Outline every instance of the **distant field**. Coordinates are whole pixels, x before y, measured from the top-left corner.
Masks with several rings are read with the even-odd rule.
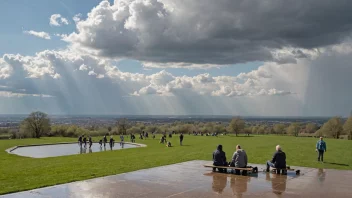
[[[58,157],[41,159],[35,159],[8,154],[4,150],[17,145],[51,143],[69,141],[76,141],[76,138],[49,138],[33,139],[11,140],[0,140],[0,194],[3,194],[70,182],[133,171],[148,168],[198,159],[203,160],[211,160],[213,152],[218,144],[222,144],[229,162],[235,149],[236,144],[240,144],[246,150],[250,163],[264,164],[267,160],[271,158],[277,144],[281,145],[287,156],[287,164],[293,166],[298,166],[339,169],[352,169],[352,141],[342,140],[326,139],[328,151],[324,157],[325,164],[318,163],[315,148],[316,138],[305,138],[281,136],[265,136],[243,137],[225,136],[213,137],[186,135],[184,141],[184,146],[178,146],[178,135],[172,138],[173,147],[169,148],[159,143],[160,136],[155,139],[141,140],[137,139],[137,143],[148,144],[147,148],[138,148],[122,150],[101,152],[88,154]]]

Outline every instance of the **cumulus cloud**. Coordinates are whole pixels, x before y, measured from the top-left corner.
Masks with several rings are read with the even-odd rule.
[[[43,95],[53,96],[52,103],[48,103],[47,110],[56,107],[56,111],[64,111],[68,113],[111,113],[122,112],[132,114],[144,113],[155,114],[217,114],[264,115],[329,115],[343,112],[348,105],[348,101],[352,100],[352,95],[348,92],[350,81],[349,74],[352,73],[350,53],[340,53],[341,49],[349,49],[347,43],[326,48],[313,60],[302,59],[295,63],[282,65],[274,62],[268,62],[253,71],[236,75],[228,75],[214,76],[209,73],[205,73],[193,76],[177,76],[165,70],[150,74],[135,73],[122,71],[112,62],[108,59],[100,58],[87,54],[81,54],[69,49],[58,51],[48,49],[33,56],[6,54],[0,59],[0,86],[3,96],[13,96],[13,98],[21,98],[21,94],[36,96]],[[43,102],[36,104],[42,106]],[[127,101],[125,96],[130,96]],[[6,105],[1,108],[6,109]]]
[[[131,94],[136,96],[156,94],[167,96],[178,94],[178,93],[187,91],[202,95],[234,97],[237,96],[259,96],[288,95],[293,93],[288,90],[278,90],[274,88],[267,88],[264,83],[263,79],[271,77],[263,76],[260,70],[264,70],[264,67],[246,74],[241,74],[235,77],[227,76],[223,76],[213,77],[207,73],[191,77],[187,76],[174,76],[164,70],[160,72],[146,77],[146,79],[150,84]]]
[[[76,24],[78,22],[81,20],[82,14],[80,13],[78,14],[77,14],[72,18],[74,22],[75,20]]]
[[[68,25],[69,23],[69,21],[65,18],[63,17],[59,14],[54,14],[52,15],[51,15],[49,23],[52,26],[57,26]]]
[[[23,33],[30,35],[32,35],[40,38],[47,39],[47,40],[51,39],[50,35],[48,33],[41,31],[43,32],[38,32],[31,30],[29,31],[24,31]]]
[[[82,64],[79,68],[79,70],[83,71],[88,70],[88,66],[84,64]]]
[[[265,61],[282,63],[294,63],[301,58],[311,59],[316,56],[316,48],[340,43],[351,35],[352,26],[350,26],[352,3],[346,0],[329,1],[301,0],[289,2],[284,2],[276,0],[259,1],[255,0],[222,0],[218,1],[208,0],[119,0],[111,4],[107,1],[103,1],[89,12],[86,20],[77,20],[77,31],[63,39],[79,49],[84,49],[95,55],[113,58],[128,58],[142,61],[148,67],[193,67],[197,68],[212,67],[252,61]]]
[[[143,95],[151,95],[172,96],[176,95],[180,92],[188,91],[196,94],[212,96],[227,96],[231,97],[236,96],[273,95],[283,95],[292,93],[288,90],[278,90],[274,87],[265,87],[263,79],[273,77],[263,69],[259,69],[248,73],[242,73],[237,76],[212,76],[208,73],[192,76],[175,76],[165,70],[152,74],[148,75],[136,73],[124,72],[120,70],[107,59],[100,59],[90,55],[83,55],[70,50],[60,51],[53,51],[47,50],[36,54],[36,56],[25,56],[9,54],[5,54],[0,63],[2,67],[0,75],[3,78],[9,78],[14,70],[17,75],[20,74],[25,78],[50,78],[54,79],[66,78],[62,72],[64,72],[61,64],[70,65],[69,70],[73,72],[79,71],[88,76],[94,76],[99,79],[107,77],[113,82],[123,82],[128,84],[132,88],[128,90],[129,94],[140,96]]]

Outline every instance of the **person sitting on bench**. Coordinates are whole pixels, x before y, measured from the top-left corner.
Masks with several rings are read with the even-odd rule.
[[[226,155],[224,151],[223,152],[223,148],[222,145],[218,145],[217,148],[218,149],[213,152],[213,165],[216,166],[228,166],[226,159]],[[219,172],[223,172],[226,173],[227,171],[227,169],[219,168],[218,169]],[[216,170],[216,168],[213,168],[214,173]]]
[[[236,146],[236,150],[233,155],[232,160],[230,164],[231,167],[244,168],[248,167],[247,166],[248,160],[246,153],[241,147],[242,146],[238,145]],[[236,175],[240,175],[240,170],[237,170],[236,168],[235,173]],[[247,171],[245,170],[243,170],[242,173],[242,175],[247,175]]]
[[[278,146],[277,144],[276,148],[276,152],[275,152],[271,161],[267,161],[267,167],[266,171],[268,172],[270,171],[270,167],[276,168],[276,173],[279,174],[281,169],[284,171],[281,173],[285,174],[286,172],[286,157],[285,152],[283,152],[279,144]]]

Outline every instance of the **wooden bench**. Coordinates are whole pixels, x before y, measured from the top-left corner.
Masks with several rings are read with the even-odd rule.
[[[225,169],[238,170],[242,170],[242,171],[244,170],[250,172],[255,173],[258,171],[254,171],[254,167],[242,168],[237,167],[225,166],[221,166],[207,165],[203,165],[204,167],[211,168]]]
[[[281,169],[279,170],[293,171],[295,171],[296,172],[296,175],[299,175],[300,174],[300,170],[296,170],[296,171],[294,170],[296,169],[287,168],[285,169]],[[274,171],[276,173],[277,172],[277,168],[271,167],[270,167],[273,173]]]

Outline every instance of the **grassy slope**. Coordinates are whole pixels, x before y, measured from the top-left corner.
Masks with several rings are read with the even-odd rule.
[[[185,135],[184,146],[177,146],[178,137],[172,137],[173,148],[168,148],[163,145],[159,144],[157,139],[141,140],[136,141],[149,145],[148,147],[122,150],[101,152],[88,154],[39,159],[35,159],[8,154],[3,150],[17,145],[36,144],[69,141],[76,141],[76,139],[64,138],[49,138],[14,140],[0,140],[0,194],[8,193],[75,181],[126,172],[197,159],[206,160],[211,160],[211,154],[218,144],[223,144],[229,162],[236,145],[241,144],[246,151],[249,158],[249,162],[261,164],[265,163],[272,155],[277,144],[281,145],[286,153],[288,165],[295,166],[318,167],[341,169],[352,169],[352,141],[326,139],[328,150],[325,157],[325,161],[331,163],[345,164],[349,166],[336,165],[327,163],[321,164],[316,161],[315,144],[317,140],[312,138],[301,138],[277,136],[235,137],[231,136],[221,137],[198,137]]]

